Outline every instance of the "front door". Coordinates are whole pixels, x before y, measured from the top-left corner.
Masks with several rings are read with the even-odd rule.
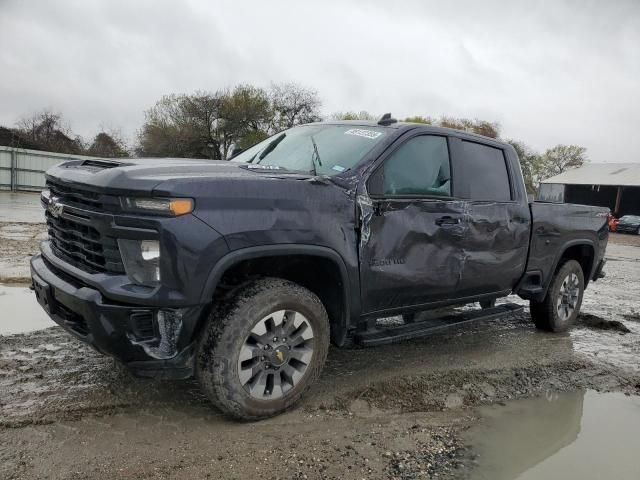
[[[464,225],[465,203],[452,198],[448,137],[435,135],[414,135],[390,153],[369,179],[368,188],[372,203],[372,216],[364,215],[360,248],[361,293],[364,313],[380,312],[398,307],[421,304],[455,297],[465,258],[460,246]]]

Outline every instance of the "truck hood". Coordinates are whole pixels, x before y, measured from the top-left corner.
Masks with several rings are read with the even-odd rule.
[[[206,160],[175,158],[135,158],[118,160],[104,159],[67,161],[49,169],[46,174],[47,178],[72,186],[78,185],[112,194],[129,194],[133,192],[151,192],[163,183],[169,182],[173,184],[186,182],[219,179],[239,180],[243,178],[248,178],[257,180],[261,178],[285,177],[309,178],[308,174],[288,173],[284,170],[274,170],[252,167],[248,168],[247,164],[231,162],[223,160]]]

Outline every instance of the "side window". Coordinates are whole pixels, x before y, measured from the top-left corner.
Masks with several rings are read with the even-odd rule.
[[[450,177],[450,168],[447,141],[445,137],[424,135],[412,138],[399,147],[384,163],[383,193],[389,195],[438,195],[451,196]]]
[[[485,201],[508,201],[512,199],[508,172],[503,150],[474,142],[461,140],[461,151],[462,155],[456,156],[454,169],[456,173],[455,182],[456,197]]]

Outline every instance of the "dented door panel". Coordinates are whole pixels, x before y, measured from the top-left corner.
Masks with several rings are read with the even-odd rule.
[[[457,287],[458,296],[463,297],[509,290],[516,284],[526,267],[529,238],[530,221],[528,207],[514,202],[466,202],[467,207],[463,224],[464,228],[462,246],[462,264],[460,281]]]
[[[361,287],[363,302],[363,309],[366,313],[408,305],[415,305],[438,299],[453,298],[465,255],[462,247],[465,226],[461,223],[450,223],[438,224],[441,218],[462,219],[465,213],[465,202],[440,200],[412,199],[374,200],[373,212],[368,225],[369,233],[367,241],[361,243]]]

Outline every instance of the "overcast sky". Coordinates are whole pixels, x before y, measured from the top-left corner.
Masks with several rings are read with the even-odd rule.
[[[319,91],[325,114],[348,110],[367,110],[374,113],[392,112],[397,118],[412,115],[450,115],[484,119],[501,123],[503,137],[520,139],[539,151],[559,143],[586,145],[591,162],[640,162],[640,1],[463,2],[423,1],[205,1],[138,1],[130,0],[26,1],[0,0],[0,125],[13,126],[21,116],[45,108],[62,112],[75,132],[89,139],[100,127],[119,128],[131,139],[144,120],[144,112],[164,94],[218,89],[244,82],[267,87],[272,82],[295,82]]]

